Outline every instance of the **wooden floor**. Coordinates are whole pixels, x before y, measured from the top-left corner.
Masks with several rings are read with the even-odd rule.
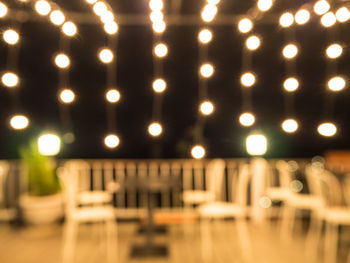
[[[297,229],[291,241],[282,242],[279,233],[279,229],[275,224],[265,223],[259,226],[252,223],[247,223],[247,229],[233,221],[218,221],[209,223],[202,228],[199,223],[194,223],[185,227],[180,224],[168,226],[168,233],[156,237],[155,242],[159,244],[166,244],[169,249],[169,258],[158,258],[138,259],[130,258],[130,252],[132,245],[144,243],[144,236],[137,233],[138,223],[118,223],[118,262],[143,263],[181,263],[215,262],[219,263],[236,262],[273,263],[277,262],[292,263],[308,263],[312,261],[308,257],[305,240],[305,231]],[[3,222],[0,226],[0,263],[36,263],[40,262],[51,263],[61,263],[62,226],[58,225],[47,227],[11,227]],[[79,235],[75,262],[90,263],[106,263],[104,238],[101,234],[103,229],[101,225],[82,225],[79,229]],[[339,248],[338,262],[346,262],[348,246],[343,244]],[[322,262],[323,248],[320,246],[316,253],[318,257],[313,262]],[[343,243],[348,244],[346,239]]]

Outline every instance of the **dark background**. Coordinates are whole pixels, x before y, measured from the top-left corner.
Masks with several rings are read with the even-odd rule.
[[[152,62],[152,25],[142,26],[120,25],[117,55],[117,82],[123,98],[117,106],[117,132],[122,142],[116,150],[105,149],[103,139],[107,132],[106,105],[104,95],[106,88],[106,67],[98,61],[97,52],[107,41],[101,24],[89,25],[78,25],[79,34],[71,41],[71,59],[70,82],[77,95],[77,100],[70,108],[76,140],[71,144],[64,144],[59,158],[153,158],[155,144],[162,149],[160,157],[169,158],[190,157],[190,148],[193,142],[192,133],[196,121],[198,105],[198,51],[197,36],[200,26],[168,26],[163,38],[168,45],[169,53],[164,62],[164,76],[168,83],[168,88],[164,95],[162,117],[164,132],[159,139],[151,138],[146,131],[152,116],[153,92],[151,86],[153,77]],[[281,49],[285,43],[283,31],[278,25],[278,17],[285,8],[295,12],[302,4],[313,1],[276,1],[276,5],[260,22],[256,22],[254,33],[262,35],[263,45],[253,56],[253,69],[258,77],[257,85],[253,87],[253,110],[258,121],[252,129],[242,128],[237,121],[242,109],[241,92],[239,78],[241,73],[242,47],[245,36],[239,35],[235,24],[224,26],[212,26],[214,38],[209,47],[209,59],[215,66],[215,74],[209,81],[209,96],[215,104],[215,113],[207,119],[204,133],[208,157],[245,157],[244,139],[250,131],[258,128],[265,133],[269,141],[268,157],[308,157],[321,154],[330,149],[350,149],[349,88],[336,95],[336,103],[330,119],[338,124],[338,134],[332,138],[325,138],[317,134],[317,125],[324,120],[325,99],[332,94],[325,88],[329,77],[326,73],[327,60],[324,55],[324,50],[330,43],[326,29],[322,28],[317,17],[313,14],[311,22],[304,26],[295,26],[296,40],[301,47],[297,62],[297,71],[303,84],[295,96],[296,116],[300,123],[300,130],[295,135],[287,135],[280,128],[281,121],[287,117],[284,111],[284,93],[281,84],[286,74]],[[26,143],[47,128],[62,133],[58,108],[58,72],[53,63],[53,56],[59,49],[60,29],[52,25],[47,18],[22,24],[19,61],[20,97],[24,113],[31,119],[31,127],[24,131],[12,131],[8,125],[9,116],[13,113],[9,90],[0,86],[0,158],[18,158],[18,146]],[[149,14],[148,0],[109,0],[116,14]],[[219,14],[245,14],[257,1],[240,1],[222,0],[219,6]],[[90,7],[81,0],[66,0],[58,2],[64,10],[91,13]],[[199,14],[205,1],[185,0],[181,9],[181,14]],[[337,26],[337,39],[346,46],[350,40],[350,23]],[[343,56],[339,59],[338,72],[349,76],[349,53],[346,47]],[[0,40],[0,68],[6,70],[7,46]],[[34,12],[29,5],[15,5],[14,1],[8,1],[9,6]],[[0,22],[2,30],[12,24],[9,18]],[[265,22],[275,16],[274,23]]]

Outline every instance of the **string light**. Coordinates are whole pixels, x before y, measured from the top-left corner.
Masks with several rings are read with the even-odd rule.
[[[200,112],[204,115],[211,115],[213,113],[214,109],[214,104],[213,106],[212,102],[208,101],[205,101],[201,103],[200,108]]]
[[[149,2],[149,6],[152,11],[161,11],[163,9],[164,5],[162,0],[152,0]]]
[[[93,4],[97,2],[97,0],[87,0],[85,1],[89,4]]]
[[[102,23],[107,24],[105,23],[113,22],[115,18],[112,12],[108,10],[106,10],[100,17]]]
[[[148,127],[148,131],[150,135],[154,137],[158,137],[162,133],[163,129],[161,124],[157,122],[155,122],[151,123]]]
[[[207,4],[204,8],[201,14],[202,20],[206,22],[210,22],[214,19],[216,15],[218,10],[216,6],[217,5],[211,4]]]
[[[333,12],[329,12],[325,14],[321,17],[321,24],[325,27],[329,27],[333,26],[336,22],[337,20],[335,14]]]
[[[93,10],[94,12],[97,16],[101,16],[107,11],[107,7],[105,3],[101,1],[96,2],[93,6]]]
[[[163,33],[166,29],[166,23],[163,21],[158,21],[154,23],[153,24],[152,29],[153,27],[154,32],[159,33]]]
[[[318,15],[322,15],[328,12],[330,8],[330,3],[329,5],[328,1],[324,0],[320,0],[315,3],[313,8],[315,13]]]
[[[65,22],[62,27],[62,30],[64,34],[70,37],[74,36],[77,32],[77,28],[75,24],[73,22],[69,21],[67,22]]]
[[[65,54],[61,53],[57,55],[56,54],[55,61],[56,66],[62,69],[68,68],[70,64],[70,61],[69,57]]]
[[[7,72],[3,74],[1,79],[4,86],[11,88],[17,86],[19,82],[19,80],[18,76],[14,73],[10,72]]]
[[[120,141],[119,137],[115,134],[110,134],[105,137],[104,142],[106,146],[107,147],[112,149],[117,147],[120,143]]]
[[[303,25],[307,23],[310,19],[310,13],[309,11],[305,9],[302,9],[298,11],[295,15],[295,22],[300,25]]]
[[[159,43],[155,46],[154,51],[154,52],[157,57],[162,58],[166,56],[168,52],[168,50],[167,46],[163,43]]]
[[[286,79],[283,84],[284,89],[288,92],[292,92],[296,91],[299,87],[299,82],[297,78],[294,77],[290,77]]]
[[[99,54],[99,58],[101,62],[107,64],[112,62],[114,58],[114,54],[113,53],[110,49],[106,48],[105,48],[101,50],[100,50]]]
[[[220,3],[220,0],[207,0],[208,5],[209,4],[216,5]]]
[[[284,57],[287,59],[292,59],[296,57],[298,53],[298,47],[294,44],[289,44],[284,47],[282,52]]]
[[[4,3],[0,2],[0,18],[2,18],[6,16],[8,12],[8,8],[7,7]]]
[[[338,76],[331,78],[328,82],[328,88],[332,91],[336,91],[334,92],[340,91],[344,89],[346,85],[346,82],[344,78],[339,76]]]
[[[41,135],[38,139],[38,149],[41,154],[47,156],[52,156],[57,155],[60,151],[61,145],[61,141],[59,137],[55,134],[49,133]]]
[[[210,78],[214,73],[214,66],[213,68],[212,64],[206,63],[207,64],[203,64],[200,68],[200,73],[202,77],[206,78]]]
[[[343,51],[343,50],[342,46],[336,43],[332,44],[326,49],[326,55],[331,59],[335,59],[341,56]]]
[[[69,89],[65,89],[63,90],[62,90],[59,96],[59,98],[62,103],[68,104],[72,103],[75,99],[75,95],[73,91]]]
[[[257,5],[258,9],[263,12],[265,12],[271,9],[272,5],[273,5],[273,1],[271,0],[258,0]]]
[[[292,24],[293,26],[294,21],[294,17],[292,13],[288,12],[287,12],[283,14],[282,14],[279,20],[279,22],[280,26],[286,28],[291,26]]]
[[[22,115],[14,115],[10,120],[10,125],[13,129],[18,130],[22,130],[28,127],[29,123],[29,119],[26,116]]]
[[[339,8],[336,12],[336,17],[338,21],[342,23],[347,22],[350,18],[350,12],[348,8],[346,7],[343,7]]]
[[[201,145],[195,145],[191,150],[191,154],[193,158],[197,159],[201,159],[205,156],[206,152],[203,146]]]
[[[337,128],[336,125],[330,122],[325,122],[327,123],[323,123],[318,126],[318,130],[317,128],[319,134],[326,137],[330,137],[334,136],[337,132]]]
[[[244,18],[240,20],[238,24],[238,28],[241,33],[246,33],[250,32],[253,28],[253,24],[252,20],[251,20],[248,18]]]
[[[44,16],[48,15],[50,13],[51,9],[51,5],[47,1],[43,0],[38,0],[40,1],[36,1],[35,5],[35,9],[38,14]]]
[[[255,117],[252,113],[246,112],[242,114],[241,114],[239,118],[239,121],[242,126],[247,127],[252,126],[255,122]]]
[[[155,11],[151,12],[150,16],[150,20],[154,23],[161,21],[163,21],[164,17],[163,13],[160,11]]]
[[[253,51],[259,48],[261,44],[261,41],[259,37],[255,35],[251,36],[246,40],[246,45],[247,49],[251,50],[252,51]]]
[[[104,29],[107,34],[113,35],[117,33],[118,31],[118,24],[114,21],[110,22],[109,22],[104,25]]]
[[[199,41],[203,44],[207,44],[207,43],[211,42],[213,36],[211,31],[208,29],[203,29],[199,32],[198,37]]]
[[[16,31],[12,29],[10,29],[6,30],[3,34],[3,38],[6,43],[10,45],[14,45],[18,43],[19,39],[19,35]]]
[[[255,75],[251,72],[247,72],[243,74],[242,73],[241,80],[241,84],[245,87],[251,87],[256,83],[256,79]]]
[[[59,10],[55,10],[51,12],[50,16],[50,20],[53,24],[58,26],[63,24],[65,20],[65,15]]]
[[[246,139],[246,149],[248,153],[249,154],[253,156],[258,156],[263,155],[266,153],[267,149],[267,139],[264,135],[260,134],[251,134],[253,135],[249,135]]]
[[[120,92],[116,89],[109,89],[106,93],[106,100],[111,103],[115,103],[119,101],[121,97]]]
[[[297,121],[293,119],[285,119],[287,120],[283,121],[282,125],[281,125],[283,130],[287,133],[292,133],[296,132],[299,126]]]
[[[156,93],[161,93],[165,91],[167,85],[166,84],[165,80],[160,78],[159,78],[155,80],[154,81],[152,85],[153,89]]]

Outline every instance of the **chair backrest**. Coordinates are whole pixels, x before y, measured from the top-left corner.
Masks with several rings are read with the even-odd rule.
[[[223,182],[225,173],[225,169],[226,165],[224,160],[222,159],[213,159],[213,160],[209,162],[206,168],[206,187],[207,191],[209,191],[214,194],[216,200],[220,199],[221,194],[222,196],[223,190]]]
[[[249,183],[251,178],[251,174],[249,168],[249,164],[241,164],[239,167],[238,175],[238,179],[236,180],[236,184],[232,184],[232,192],[237,194],[235,194],[235,196],[234,203],[235,203],[240,206],[247,206],[248,202],[248,191]]]
[[[289,165],[288,162],[287,162],[283,160],[278,160],[276,164],[276,168],[278,172],[279,179],[281,188],[287,189],[288,190],[290,189],[290,185],[293,179],[293,176]]]
[[[4,202],[5,198],[5,191],[6,187],[5,187],[7,175],[8,175],[9,167],[9,166],[8,162],[4,161],[0,161],[0,204],[2,204]]]

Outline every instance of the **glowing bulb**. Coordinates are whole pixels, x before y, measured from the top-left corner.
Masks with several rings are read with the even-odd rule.
[[[160,11],[155,11],[151,12],[150,16],[150,20],[154,23],[161,21],[164,19],[164,16],[162,12]]]
[[[158,21],[154,23],[153,24],[152,29],[153,27],[154,32],[159,33],[163,33],[165,31],[166,27],[166,23],[163,21]]]
[[[69,89],[65,89],[63,90],[62,90],[59,96],[59,98],[62,103],[68,104],[72,103],[75,99],[75,95],[73,91]]]
[[[330,3],[329,5],[328,1],[324,0],[320,0],[315,3],[313,8],[315,13],[318,15],[322,15],[326,13],[327,13],[330,8]]]
[[[267,149],[267,139],[264,135],[260,134],[252,134],[254,135],[249,135],[246,140],[246,149],[248,153],[249,154],[253,156],[258,156],[263,155],[266,153]]]
[[[3,38],[6,43],[10,45],[14,45],[18,43],[19,39],[19,35],[15,30],[10,29],[6,30],[3,34]]]
[[[253,28],[253,23],[250,19],[246,18],[244,18],[240,20],[238,24],[238,28],[241,33],[246,33],[250,32]]]
[[[242,114],[241,114],[239,118],[239,121],[242,126],[247,127],[252,126],[255,122],[255,117],[252,113],[246,112]]]
[[[10,88],[15,87],[17,86],[19,82],[19,78],[18,77],[15,73],[9,72],[2,74],[2,82],[5,86]]]
[[[204,8],[201,14],[202,20],[206,22],[210,22],[214,19],[216,15],[218,10],[216,6],[216,5],[211,4],[207,4]]]
[[[21,130],[27,128],[29,124],[29,120],[26,116],[22,115],[14,115],[10,120],[10,125],[13,129],[17,130]]]
[[[210,4],[215,5],[219,4],[220,0],[207,0],[207,3]]]
[[[101,62],[107,64],[112,62],[114,58],[114,54],[113,53],[110,49],[106,48],[102,49],[99,53],[99,58]]]
[[[337,131],[337,126],[336,128],[335,124],[328,122],[329,123],[325,122],[327,123],[323,123],[318,126],[318,133],[323,136],[327,137],[331,137],[335,135]]]
[[[111,103],[115,103],[119,101],[121,96],[119,91],[116,89],[109,89],[106,93],[106,100]]]
[[[203,115],[211,115],[213,113],[214,109],[214,105],[209,101],[206,101],[202,102],[200,106],[200,110]]]
[[[284,47],[282,52],[284,57],[287,59],[292,59],[296,57],[298,53],[298,47],[294,44],[289,44]]]
[[[294,77],[290,77],[286,79],[283,84],[284,89],[288,92],[292,92],[296,91],[299,87],[299,82],[297,78]]]
[[[339,9],[336,12],[336,17],[338,21],[342,23],[347,22],[350,18],[350,12],[348,8],[347,7],[343,7]]]
[[[328,82],[328,88],[332,91],[336,91],[334,92],[340,91],[344,89],[346,85],[346,82],[344,78],[339,76],[338,76],[331,78]]]
[[[107,7],[105,3],[101,1],[96,2],[93,6],[93,10],[96,15],[101,16],[103,15],[107,10],[108,12]]]
[[[282,14],[279,20],[279,22],[281,26],[282,27],[286,28],[291,26],[292,24],[293,26],[294,21],[294,17],[292,13],[288,12],[287,12],[283,14]]]
[[[246,41],[246,45],[247,49],[251,50],[252,51],[253,51],[259,48],[261,43],[261,41],[259,37],[254,35],[252,36],[250,36]]]
[[[56,66],[62,69],[64,69],[68,67],[69,67],[70,63],[70,60],[68,56],[62,53],[61,53],[57,55],[56,54],[55,61]]]
[[[199,41],[204,44],[205,44],[209,43],[212,39],[213,36],[211,31],[208,29],[202,29],[199,34],[198,37]]]
[[[38,14],[44,16],[48,15],[50,13],[51,9],[51,5],[47,1],[43,0],[38,0],[40,1],[36,1],[35,5],[35,9]]]
[[[163,80],[165,79],[158,79],[154,80],[152,86],[154,91],[158,93],[161,93],[165,91],[167,85],[165,81]]]
[[[297,131],[298,127],[299,126],[297,121],[293,119],[288,119],[284,121],[283,121],[282,125],[282,129],[287,133],[293,133]]]
[[[67,21],[69,22],[65,22],[62,27],[62,30],[64,34],[70,37],[74,36],[77,32],[77,28],[75,24],[73,22]]]
[[[257,5],[260,11],[265,12],[269,10],[269,8],[270,10],[273,4],[273,1],[271,0],[258,0],[258,1]]]
[[[106,146],[106,147],[111,148],[115,148],[120,144],[120,140],[118,136],[115,134],[110,134],[105,137],[104,142]]]
[[[302,25],[306,24],[310,19],[310,13],[309,11],[305,9],[302,9],[298,11],[295,15],[295,20],[297,24]]]
[[[247,72],[242,75],[240,80],[242,85],[245,87],[252,87],[256,82],[256,78],[254,74],[250,72]]]
[[[205,156],[206,152],[203,146],[199,145],[196,145],[192,148],[191,153],[192,157],[196,159],[201,159]]]
[[[85,1],[89,4],[93,4],[97,2],[97,0],[87,0]]]
[[[153,11],[159,11],[163,9],[164,5],[162,0],[150,0],[149,5],[150,9]]]
[[[168,52],[168,50],[167,46],[163,43],[158,43],[154,48],[154,53],[157,57],[162,58],[166,56]]]
[[[112,12],[107,10],[108,11],[106,11],[103,13],[102,14],[100,17],[101,21],[105,24],[108,23],[113,22],[115,18],[113,13]]]
[[[65,20],[65,16],[64,15],[61,11],[57,10],[56,10],[52,12],[51,11],[50,18],[51,22],[55,25],[61,25],[63,24]]]
[[[200,68],[200,73],[202,77],[206,78],[210,78],[214,73],[214,68],[211,64],[207,63],[205,64],[203,64]]]
[[[104,29],[107,34],[113,35],[117,33],[118,31],[118,24],[114,21],[110,22],[109,22],[104,25]]]
[[[39,151],[42,155],[51,156],[57,155],[60,151],[61,146],[61,142],[59,137],[55,134],[44,134],[40,136],[38,140],[38,149]]]
[[[329,57],[327,58],[335,59],[342,55],[343,50],[342,46],[336,43],[335,43],[331,45],[326,49],[326,55]]]
[[[160,135],[161,135],[163,128],[162,130],[162,125],[160,123],[154,122],[152,123],[148,126],[148,131],[151,136],[156,137]]]
[[[325,27],[329,27],[333,26],[336,22],[336,17],[333,12],[329,12],[325,14],[321,17],[321,24]]]
[[[6,5],[1,2],[0,3],[0,18],[2,18],[6,16],[8,12],[8,9]]]

